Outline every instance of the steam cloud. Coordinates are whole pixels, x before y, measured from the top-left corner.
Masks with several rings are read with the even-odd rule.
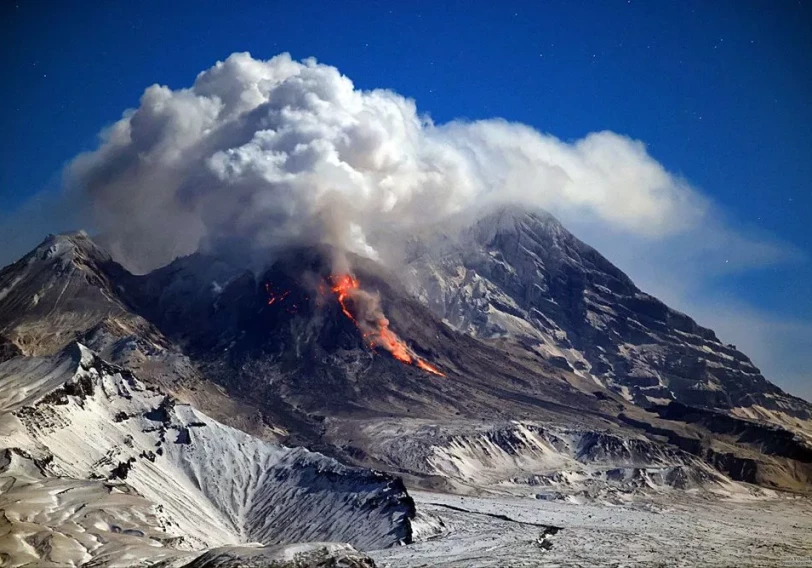
[[[102,133],[99,148],[74,159],[65,171],[68,192],[90,198],[98,227],[105,232],[113,253],[135,270],[146,271],[201,248],[265,252],[292,244],[327,242],[374,257],[367,236],[380,227],[428,223],[469,207],[498,202],[520,202],[554,211],[588,216],[621,231],[648,237],[678,233],[703,218],[707,201],[649,156],[642,143],[611,132],[594,133],[569,144],[521,124],[495,120],[436,124],[418,113],[414,101],[387,90],[360,91],[335,68],[310,59],[296,63],[286,53],[262,62],[245,53],[237,53],[198,75],[192,88],[173,90],[156,84],[145,90],[139,105]]]

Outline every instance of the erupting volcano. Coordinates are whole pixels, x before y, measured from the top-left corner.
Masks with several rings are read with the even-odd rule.
[[[425,371],[441,377],[446,375],[435,367],[416,356],[412,350],[389,327],[389,322],[382,312],[377,298],[361,290],[358,280],[350,274],[345,274],[330,277],[330,290],[336,297],[345,316],[353,322],[370,348],[383,347],[396,359],[406,364],[414,365]]]
[[[442,377],[447,376],[433,365],[422,359],[390,328],[390,323],[383,313],[378,295],[362,290],[358,278],[348,273],[342,273],[329,276],[320,276],[320,283],[316,285],[320,305],[325,301],[331,301],[335,298],[344,316],[351,321],[358,330],[366,346],[373,350],[384,349],[397,360],[407,365],[413,365],[426,372]],[[309,301],[309,295],[291,289],[301,285],[298,278],[283,277],[281,287],[276,278],[267,280],[264,286],[267,297],[267,305],[290,314],[299,314],[300,303]]]

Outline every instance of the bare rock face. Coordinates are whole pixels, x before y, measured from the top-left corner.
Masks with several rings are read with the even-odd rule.
[[[118,265],[84,233],[52,235],[25,257],[0,271],[0,334],[13,343],[26,355],[47,355],[56,353],[88,331],[104,321],[117,330],[118,335],[136,334],[152,342],[160,342],[147,322],[129,310],[118,296],[117,277],[125,271]]]
[[[765,379],[751,361],[733,346],[721,343],[713,332],[638,289],[629,278],[596,251],[573,236],[552,216],[543,212],[530,213],[504,207],[476,221],[451,230],[439,230],[413,240],[404,277],[411,291],[451,326],[480,339],[506,338],[542,355],[551,363],[591,378],[641,406],[677,401],[692,406],[728,410],[755,407],[805,421],[812,419],[812,405],[786,393]]]

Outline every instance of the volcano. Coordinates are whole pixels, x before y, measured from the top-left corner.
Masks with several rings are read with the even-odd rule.
[[[0,275],[8,290],[0,301],[0,332],[10,353],[16,348],[28,355],[52,354],[78,339],[116,363],[125,365],[230,425],[291,444],[308,446],[355,465],[378,467],[424,479],[432,470],[393,458],[376,436],[361,433],[376,430],[381,423],[403,423],[407,439],[417,420],[444,423],[475,421],[565,424],[586,431],[614,430],[629,438],[654,436],[716,463],[723,473],[802,488],[810,475],[804,434],[794,437],[786,423],[761,424],[712,405],[692,406],[693,398],[678,399],[664,405],[624,398],[623,380],[649,396],[663,388],[646,388],[638,373],[624,379],[622,359],[609,359],[613,338],[623,337],[626,344],[637,340],[621,324],[606,320],[613,333],[603,337],[577,321],[585,305],[557,291],[592,285],[618,306],[658,305],[630,287],[631,300],[620,293],[632,284],[622,273],[573,237],[549,216],[501,210],[464,229],[471,238],[415,241],[405,277],[374,261],[325,246],[293,248],[276,255],[266,270],[255,273],[201,253],[177,259],[165,267],[138,277],[127,272],[83,234],[53,237]],[[681,353],[696,353],[693,341],[676,342],[692,329],[714,349],[725,352],[714,336],[675,311],[655,322],[650,310],[634,317],[639,322],[651,321],[653,332],[642,336],[641,353],[652,352],[651,337],[667,337],[665,347]],[[769,385],[762,392],[759,380],[750,383],[751,400],[769,400],[804,417],[809,406]],[[708,359],[722,393],[741,382],[724,383],[733,372],[753,374],[739,363],[724,371],[725,358]],[[87,304],[62,301],[60,292],[67,287]],[[597,373],[603,361],[614,361],[611,375]],[[461,273],[455,262],[464,265],[469,285],[451,275]],[[430,290],[454,291],[455,295],[431,296]],[[558,260],[558,250],[569,250],[566,263]]]
[[[405,291],[395,276],[376,263],[360,257],[349,257],[353,275],[335,276],[335,251],[323,247],[287,251],[260,275],[236,271],[217,293],[193,297],[173,294],[172,278],[181,278],[191,289],[205,288],[203,282],[191,283],[192,267],[206,263],[199,256],[187,257],[144,277],[134,277],[127,285],[127,302],[188,354],[201,367],[201,372],[241,396],[260,401],[271,422],[285,424],[292,419],[298,426],[289,428],[296,439],[304,443],[302,423],[310,423],[309,433],[318,431],[325,417],[385,416],[494,415],[519,417],[542,413],[565,413],[573,419],[586,408],[598,411],[602,402],[555,375],[557,370],[537,357],[516,356],[453,331]],[[504,401],[505,387],[511,390],[512,403]],[[550,374],[532,370],[541,364]]]
[[[629,438],[655,436],[716,464],[724,472],[737,478],[803,487],[810,476],[805,442],[780,425],[761,425],[726,413],[724,419],[732,422],[722,430],[708,430],[722,419],[714,407],[680,412],[671,407],[647,404],[644,409],[624,397],[614,383],[578,368],[578,358],[569,361],[537,348],[541,334],[525,324],[526,332],[482,337],[481,333],[463,333],[450,317],[409,289],[414,283],[371,260],[323,246],[291,249],[277,256],[266,271],[258,273],[237,269],[218,259],[200,254],[184,257],[147,275],[116,277],[120,301],[154,327],[166,341],[188,357],[198,375],[224,388],[232,400],[247,402],[286,443],[311,447],[348,463],[390,470],[432,484],[433,469],[406,463],[381,444],[379,424],[401,424],[407,440],[419,421],[452,424],[473,420],[566,424],[584,431],[614,430]],[[508,216],[501,211],[495,221],[484,219],[471,229],[481,232],[483,226],[510,227],[496,233],[505,243],[516,227],[532,227],[535,235],[551,235],[546,217]],[[481,311],[481,317],[504,317],[506,300]],[[519,296],[523,293],[495,280],[492,286]],[[568,233],[556,223],[554,232],[567,240]],[[788,401],[803,412],[803,402],[789,397]],[[420,360],[442,376],[416,363]]]
[[[766,401],[803,421],[810,405],[787,395],[755,374],[742,355],[724,356],[731,349],[720,344],[711,333],[639,292],[625,275],[571,235],[550,216],[502,210],[463,228],[463,239],[428,237],[413,242],[405,277],[369,259],[324,246],[291,248],[276,256],[265,271],[253,272],[199,252],[144,275],[130,275],[84,234],[53,237],[0,275],[5,290],[0,302],[0,332],[8,355],[52,355],[77,340],[229,424],[261,436],[312,448],[355,465],[385,469],[426,481],[435,475],[433,468],[402,461],[381,444],[380,424],[402,424],[404,444],[424,420],[458,432],[461,422],[559,424],[587,431],[613,431],[630,438],[643,437],[671,444],[709,461],[733,477],[800,488],[811,478],[806,434],[787,421],[769,422],[747,419],[708,398],[697,399],[697,389],[673,390],[675,399],[658,398],[667,380],[681,386],[689,376],[677,363],[699,355],[700,340],[707,344],[705,366],[719,386],[712,392],[741,397],[742,379],[726,382],[728,377],[749,377],[750,401]],[[628,329],[628,324],[594,315],[598,293],[603,306],[612,303],[652,329],[646,334]],[[653,387],[638,372],[623,375],[629,363],[649,362],[647,373],[661,377]],[[667,357],[669,374],[663,373],[645,354],[670,350],[677,355]],[[565,292],[584,288],[583,301]],[[596,328],[581,322],[605,322]]]
[[[395,475],[410,487],[453,492],[510,491],[546,499],[598,499],[624,503],[630,495],[679,492],[734,495],[762,486],[804,493],[812,486],[812,452],[808,424],[810,406],[768,383],[747,358],[689,319],[638,290],[627,277],[547,215],[501,210],[463,227],[411,237],[407,262],[393,270],[373,260],[326,246],[297,247],[276,253],[263,271],[252,271],[199,252],[143,275],[130,274],[85,234],[54,235],[0,274],[0,392],[5,394],[6,418],[26,431],[4,440],[22,444],[13,467],[43,469],[47,479],[91,475],[131,482],[167,504],[173,520],[187,517],[168,488],[177,469],[187,499],[218,510],[199,522],[228,527],[230,538],[240,542],[245,530],[275,544],[310,538],[351,538],[360,546],[388,546],[411,539],[413,504]],[[298,508],[300,489],[320,492],[312,514],[326,503],[341,503],[348,518],[376,511],[375,527],[309,532],[304,522],[283,533],[264,525],[261,509],[247,526],[239,507],[221,492],[239,476],[237,496],[277,495],[278,483]],[[199,472],[208,459],[206,445],[238,455],[239,468],[206,485]],[[280,465],[266,457],[275,482],[253,467],[245,448],[261,448],[262,456],[310,456]],[[69,461],[83,452],[97,456],[90,463]],[[102,451],[87,444],[95,435],[106,442]],[[0,473],[22,479],[17,468]],[[105,486],[88,489],[98,499]],[[200,532],[187,518],[184,530]]]
[[[301,311],[311,316],[333,299],[340,305],[342,314],[354,324],[368,348],[374,352],[381,351],[386,352],[397,360],[407,365],[414,365],[423,370],[437,376],[446,376],[436,368],[419,357],[415,353],[390,327],[390,323],[381,309],[379,297],[364,290],[357,278],[350,274],[333,274],[323,279],[318,273],[307,274],[309,282],[319,281],[311,294],[291,294],[291,289],[278,290],[271,282],[266,282],[264,287],[268,295],[267,305],[294,315]],[[297,286],[302,286],[301,280],[287,283]]]

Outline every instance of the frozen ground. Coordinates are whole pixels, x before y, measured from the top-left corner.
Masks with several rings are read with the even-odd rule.
[[[431,567],[599,567],[746,567],[812,567],[812,502],[798,498],[683,499],[680,503],[643,502],[621,506],[551,502],[519,497],[468,497],[413,491],[419,514],[417,529],[422,529],[422,543],[370,553],[380,568]],[[562,528],[556,534],[544,536],[545,524]],[[487,514],[504,515],[512,520],[495,518]]]

